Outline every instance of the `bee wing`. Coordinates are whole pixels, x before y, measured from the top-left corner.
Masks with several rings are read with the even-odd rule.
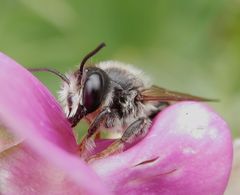
[[[154,85],[149,88],[141,92],[140,99],[142,101],[160,101],[164,102],[173,101],[216,101],[218,100],[204,98],[202,97],[195,96],[188,94],[172,91],[165,89]]]

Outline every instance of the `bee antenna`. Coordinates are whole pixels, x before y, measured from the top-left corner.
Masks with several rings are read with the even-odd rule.
[[[54,74],[60,78],[69,85],[70,83],[69,79],[63,74],[58,71],[54,69],[44,68],[29,68],[27,69],[31,72],[49,72]]]
[[[79,77],[81,78],[83,73],[83,69],[85,64],[89,58],[90,58],[100,51],[102,48],[106,46],[106,44],[104,43],[99,44],[93,51],[92,51],[85,56],[81,62],[80,67],[80,73]]]

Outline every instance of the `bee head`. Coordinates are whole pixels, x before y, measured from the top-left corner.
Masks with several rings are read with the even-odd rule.
[[[83,68],[87,60],[88,59],[99,51],[106,44],[100,44],[97,48],[88,54],[82,61],[78,70],[73,73],[66,75],[66,76],[70,83],[64,82],[60,91],[60,99],[62,103],[65,113],[72,125],[75,126],[82,118],[88,114],[93,112],[99,108],[101,104],[107,93],[108,88],[109,84],[109,78],[105,72],[99,68],[95,67]]]
[[[59,92],[59,98],[62,104],[65,113],[70,122],[74,126],[86,115],[93,112],[99,108],[107,92],[109,82],[109,78],[105,72],[99,68],[94,67],[88,68],[83,68],[88,59],[94,55],[106,45],[102,42],[98,47],[89,53],[85,56],[80,64],[80,68],[76,71],[65,75],[54,69],[46,68],[29,68],[28,70],[32,72],[37,72],[41,71],[48,72],[52,73],[60,78],[63,82],[61,89]]]

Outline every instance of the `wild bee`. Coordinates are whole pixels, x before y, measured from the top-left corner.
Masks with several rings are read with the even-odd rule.
[[[106,61],[98,63],[93,66],[86,66],[86,61],[94,55],[106,45],[102,43],[95,49],[85,56],[80,64],[80,68],[75,71],[64,75],[55,70],[46,68],[41,69],[30,69],[30,71],[46,71],[51,72],[60,77],[63,81],[61,89],[59,93],[64,111],[72,127],[76,126],[81,119],[86,119],[90,125],[87,132],[80,145],[80,155],[88,159],[90,150],[95,146],[93,137],[102,129],[108,129],[112,131],[117,131],[121,133],[121,137],[109,146],[103,151],[89,158],[92,159],[101,158],[123,150],[126,144],[130,144],[135,142],[146,135],[153,119],[156,115],[173,102],[182,101],[211,101],[208,99],[183,93],[171,91],[151,84],[150,80],[142,71],[135,67],[120,62],[112,61]]]

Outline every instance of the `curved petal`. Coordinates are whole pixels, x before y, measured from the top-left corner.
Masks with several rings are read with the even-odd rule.
[[[23,138],[34,137],[30,134],[33,134],[37,137],[42,137],[45,139],[70,152],[75,152],[77,146],[71,129],[54,97],[49,92],[33,75],[19,65],[13,60],[1,53],[0,54],[0,87],[1,91],[0,100],[0,120],[6,125],[14,125],[13,120],[14,120],[16,124],[23,123],[27,126],[25,128],[15,132],[16,133]]]
[[[157,116],[152,126],[150,131],[143,140],[124,152],[98,161],[94,161],[91,165],[103,180],[111,189],[114,192],[118,194],[137,194],[141,193],[154,194],[223,194],[228,180],[232,162],[232,142],[229,129],[224,121],[213,111],[203,104],[192,102],[182,102],[169,107]]]
[[[0,160],[1,165],[0,170],[1,182],[9,182],[8,177],[17,177],[16,173],[27,173],[26,177],[32,177],[31,173],[36,169],[35,165],[39,165],[42,172],[42,165],[38,164],[43,161],[43,169],[45,164],[50,162],[50,167],[54,167],[68,179],[77,185],[80,193],[83,191],[88,194],[108,194],[107,190],[97,176],[76,154],[77,145],[71,129],[60,108],[54,98],[42,84],[26,70],[4,54],[0,53],[0,86],[1,90],[0,101],[0,122],[12,132],[21,138],[25,140],[24,149],[19,149],[20,153],[14,152],[9,154],[10,156]],[[24,181],[33,191],[44,187],[41,182],[43,180],[33,180],[32,183],[26,183],[28,178]],[[18,178],[10,185],[15,185],[15,189],[20,189],[21,183],[17,183],[22,179]],[[16,168],[11,169],[8,165],[12,165],[11,160],[16,163]],[[29,166],[27,159],[34,164]],[[20,158],[20,162],[16,161],[15,158]],[[16,191],[15,194],[21,193],[21,191]],[[6,178],[1,176],[8,174]],[[16,155],[16,157],[11,155],[12,154]],[[26,154],[30,155],[28,158]],[[34,160],[30,161],[32,157]],[[7,151],[11,150],[10,147]],[[49,176],[45,178],[47,180]]]

